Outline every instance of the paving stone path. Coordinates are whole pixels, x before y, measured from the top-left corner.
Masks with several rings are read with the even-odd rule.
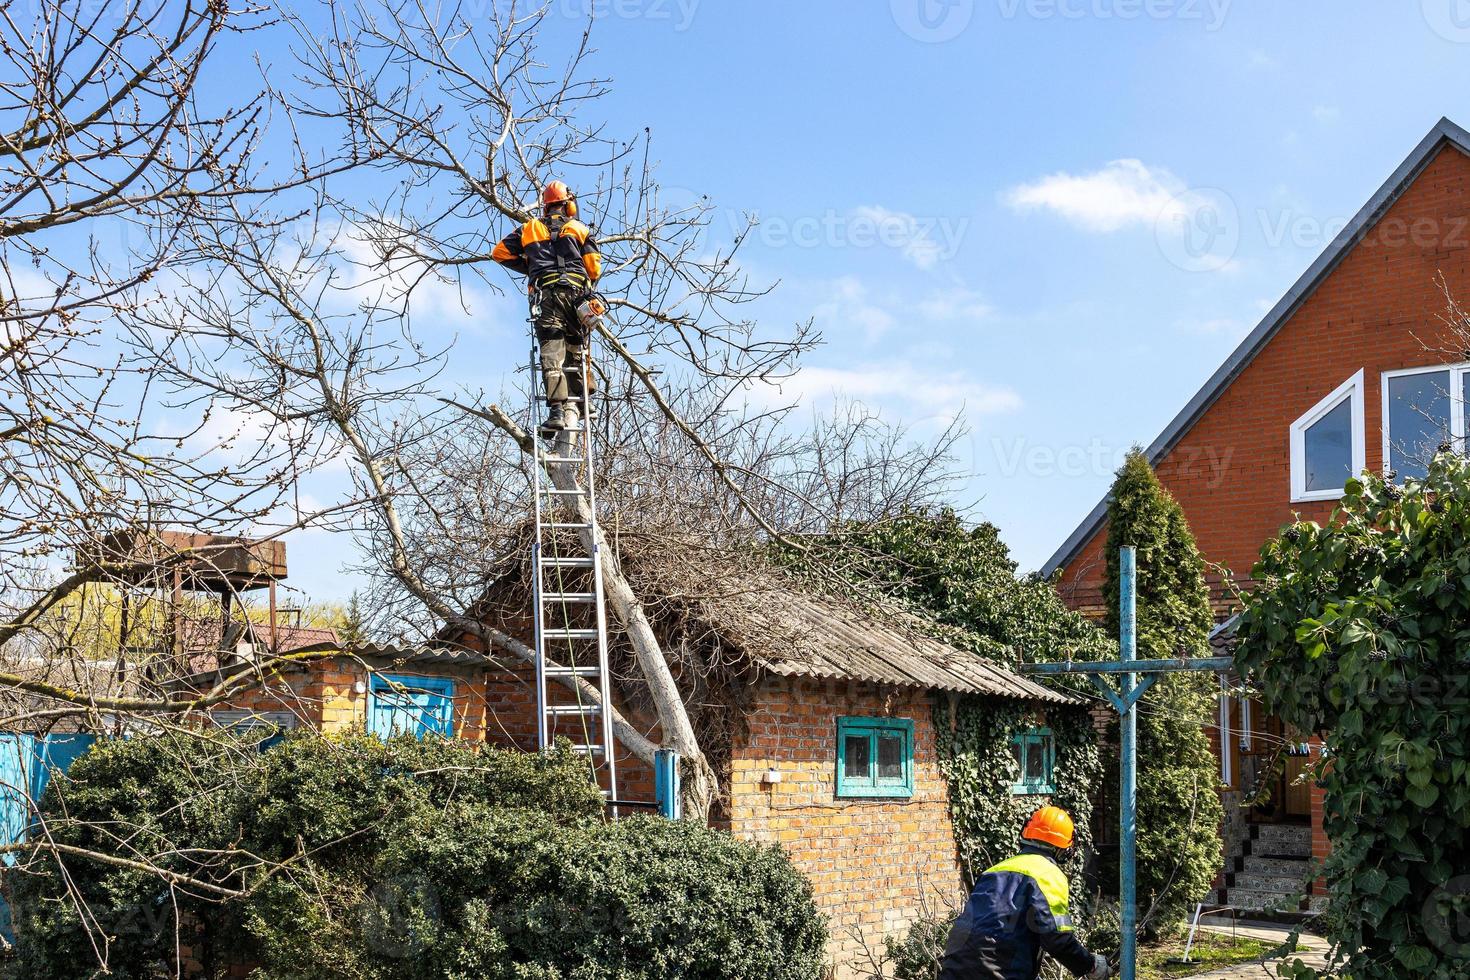
[[[1251,963],[1195,975],[1191,980],[1265,980],[1277,977],[1274,963],[1281,961],[1269,961],[1265,963]],[[1201,928],[1220,935],[1238,935],[1277,945],[1283,944],[1290,934],[1289,930],[1270,925],[1242,923],[1234,927],[1227,926],[1202,926]],[[1304,933],[1299,939],[1298,950],[1289,958],[1299,958],[1309,966],[1323,966],[1329,948],[1327,943],[1319,937]]]

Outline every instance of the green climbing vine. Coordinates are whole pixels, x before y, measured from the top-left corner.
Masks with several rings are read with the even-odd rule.
[[[1017,851],[1020,844],[1020,830],[1032,811],[1049,802],[1067,809],[1076,824],[1077,843],[1067,871],[1072,883],[1074,916],[1085,922],[1090,905],[1083,876],[1085,856],[1092,852],[1091,825],[1093,788],[1103,775],[1096,735],[1086,711],[1055,707],[1042,716],[1035,707],[1013,701],[975,696],[958,699],[952,708],[949,699],[941,697],[936,710],[940,766],[949,784],[951,815],[963,868],[969,880]],[[1054,791],[1049,797],[1013,795],[1011,788],[1021,776],[1010,748],[1013,736],[1043,722],[1053,733],[1055,746]]]
[[[1470,462],[1446,452],[1434,461],[1424,479],[1407,481],[1402,489],[1375,475],[1349,481],[1335,520],[1325,526],[1301,521],[1265,546],[1252,576],[1261,586],[1247,597],[1235,661],[1261,687],[1268,709],[1300,730],[1321,736],[1327,763],[1317,771],[1325,793],[1325,828],[1333,848],[1321,871],[1328,884],[1328,907],[1320,920],[1335,948],[1329,975],[1374,980],[1408,977],[1448,980],[1470,976],[1470,713],[1465,704],[1470,667]],[[1282,975],[1304,978],[1320,975],[1303,965]]]

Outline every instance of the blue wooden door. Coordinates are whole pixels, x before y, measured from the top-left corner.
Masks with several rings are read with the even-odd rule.
[[[368,730],[385,739],[404,734],[420,738],[430,735],[448,738],[453,736],[453,680],[443,677],[418,677],[402,675],[372,675],[368,711]]]

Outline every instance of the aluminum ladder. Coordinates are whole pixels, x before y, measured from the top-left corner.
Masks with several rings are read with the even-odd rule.
[[[532,547],[533,599],[539,749],[549,751],[560,736],[570,737],[575,751],[589,758],[591,775],[609,802],[618,800],[617,764],[611,712],[588,700],[582,686],[567,687],[572,678],[595,688],[604,705],[611,703],[611,685],[608,638],[595,483],[595,454],[590,431],[589,356],[590,339],[576,371],[583,376],[582,397],[568,399],[579,415],[577,427],[558,431],[552,439],[543,439],[538,426],[548,402],[540,380],[540,354],[533,327],[531,358],[532,393],[531,430],[534,446],[535,541]],[[584,534],[593,542],[590,555],[583,543]],[[562,478],[560,487],[552,477],[553,471]]]

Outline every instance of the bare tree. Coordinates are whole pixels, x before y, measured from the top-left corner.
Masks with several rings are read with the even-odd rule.
[[[443,8],[409,2],[331,4],[328,37],[295,21],[302,61],[300,87],[273,93],[307,127],[341,136],[340,156],[365,161],[381,182],[320,183],[312,219],[287,226],[270,210],[234,200],[230,219],[200,224],[195,262],[169,301],[141,306],[132,317],[144,356],[178,389],[300,428],[349,464],[363,509],[352,517],[382,583],[373,603],[400,626],[454,626],[515,663],[534,659],[534,650],[471,614],[476,592],[491,581],[529,510],[528,466],[535,465],[525,391],[509,411],[471,391],[447,398],[437,387],[442,358],[413,339],[413,299],[429,283],[501,288],[490,251],[553,174],[580,183],[584,214],[597,223],[609,270],[602,287],[614,311],[598,343],[604,396],[597,421],[607,522],[698,529],[713,543],[779,542],[800,550],[800,533],[931,499],[947,485],[945,459],[955,431],[920,449],[857,409],[808,431],[791,425],[787,408],[768,409],[774,388],[818,341],[806,323],[773,333],[741,312],[766,289],[751,285],[735,260],[744,233],[722,248],[711,241],[712,204],[667,207],[650,162],[646,134],[627,141],[606,134],[595,117],[608,86],[588,72],[589,35],[578,32],[555,68],[545,64],[540,43],[552,32],[547,8],[525,11],[516,3]],[[716,786],[687,704],[638,596],[614,560],[606,571],[610,609],[630,640],[665,741],[688,761],[687,811],[694,820],[707,816]],[[658,746],[624,717],[614,718],[619,742],[648,762]],[[548,478],[566,487],[581,478],[570,465],[552,465]],[[600,698],[585,682],[568,679],[588,701]]]

